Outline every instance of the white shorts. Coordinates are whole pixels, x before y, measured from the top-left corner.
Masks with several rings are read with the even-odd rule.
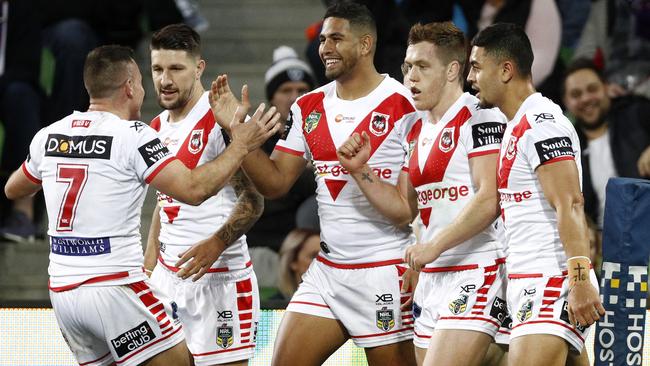
[[[489,334],[492,338],[496,335],[503,322],[507,317],[505,264],[501,263],[480,268],[458,271],[432,272],[421,272],[414,297],[413,312],[415,319],[414,343],[416,347],[428,349],[430,339],[435,329],[471,330]]]
[[[221,273],[208,273],[196,282],[181,279],[173,272],[161,265],[157,265],[151,276],[151,281],[168,294],[177,306],[177,311],[184,328],[187,344],[197,366],[227,363],[249,359],[254,355],[260,306],[257,279],[251,267],[240,270]]]
[[[400,293],[402,275],[406,268],[400,265],[387,265],[367,268],[349,269],[336,268],[321,262],[320,257],[312,262],[308,270],[302,277],[302,282],[287,307],[287,311],[296,312],[338,320],[344,325],[356,345],[360,347],[372,347],[390,344],[412,339],[413,320],[411,311],[401,312],[400,305],[410,297],[410,293]]]
[[[569,343],[571,351],[581,352],[589,332],[590,327],[576,327],[570,324],[567,310],[568,280],[566,275],[555,276],[531,277],[510,279],[508,286],[508,302],[513,322],[511,338],[534,334],[548,334],[555,335],[564,339]],[[595,288],[599,288],[595,273],[591,269],[590,279]]]
[[[63,292],[50,292],[51,302],[63,336],[79,364],[97,366],[109,365],[115,362],[121,366],[128,365],[138,365],[183,341],[184,335],[177,315],[173,312],[171,302],[159,289],[147,280],[129,284],[109,286],[83,286]]]

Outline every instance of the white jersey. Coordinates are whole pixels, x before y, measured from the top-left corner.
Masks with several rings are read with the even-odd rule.
[[[169,266],[173,266],[179,255],[198,242],[211,236],[226,222],[236,204],[237,197],[231,185],[227,184],[215,196],[211,197],[198,206],[187,205],[157,191],[161,225],[159,239],[161,243],[160,261]],[[226,141],[222,129],[215,121],[208,99],[208,92],[205,92],[196,104],[182,121],[169,123],[169,111],[164,111],[152,120],[151,127],[157,130],[161,141],[172,153],[190,169],[213,160],[226,149]],[[241,236],[225,250],[212,266],[214,270],[221,271],[245,268],[250,259],[245,236]]]
[[[22,167],[28,178],[43,184],[49,223],[48,232],[51,247],[49,271],[51,290],[58,291],[102,280],[104,284],[132,283],[146,278],[142,270],[143,258],[140,231],[140,216],[147,185],[164,166],[175,159],[160,141],[153,129],[140,121],[127,121],[107,112],[74,112],[73,114],[39,131],[34,137],[30,146],[30,155]]]
[[[566,255],[559,236],[556,213],[545,197],[535,171],[538,166],[563,160],[575,160],[582,185],[582,177],[579,142],[575,129],[556,104],[536,92],[523,102],[512,121],[508,122],[500,152],[498,175],[498,184],[502,213],[508,248],[507,268],[509,276],[514,277],[533,274],[556,275],[566,269]]]
[[[408,136],[410,150],[408,167],[410,180],[417,194],[418,206],[420,214],[417,222],[421,242],[429,242],[444,228],[451,224],[473,197],[476,191],[470,172],[469,159],[479,156],[498,153],[506,123],[506,117],[497,109],[479,109],[477,97],[465,93],[447,110],[438,123],[427,121],[425,116],[415,124]],[[454,270],[458,266],[471,266],[476,268],[494,264],[496,259],[504,256],[501,245],[497,238],[494,225],[490,226],[472,238],[446,251],[435,261],[425,266],[429,268]]]
[[[407,155],[406,134],[417,118],[408,90],[401,84],[386,75],[381,84],[366,96],[351,101],[338,98],[336,91],[336,83],[332,82],[299,98],[291,108],[292,124],[287,140],[278,140],[276,149],[312,160],[315,170],[323,252],[325,257],[333,262],[350,264],[401,260],[405,247],[414,241],[411,231],[405,228],[398,228],[372,206],[354,180],[338,161],[336,149],[344,143],[352,133],[366,131],[371,139],[371,156],[368,164],[379,177],[388,183],[395,185]]]

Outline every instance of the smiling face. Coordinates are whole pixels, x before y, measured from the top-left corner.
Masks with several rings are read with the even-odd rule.
[[[349,20],[340,18],[330,17],[325,19],[323,25],[320,36],[319,54],[322,62],[325,66],[325,74],[328,79],[332,80],[336,80],[352,73],[358,62],[360,57],[360,37],[351,28]]]
[[[503,91],[502,84],[499,72],[500,70],[499,63],[495,58],[488,55],[484,48],[473,46],[470,56],[470,69],[467,80],[471,85],[472,89],[478,92],[476,95],[479,100],[480,107],[485,108],[491,108],[495,106],[499,106],[503,96]]]
[[[167,110],[179,110],[186,106],[190,100],[196,85],[199,81],[204,65],[203,61],[182,50],[175,50],[160,49],[151,51],[151,62],[152,76],[159,106]]]
[[[564,101],[568,111],[576,117],[577,123],[588,129],[591,127],[595,128],[601,125],[610,109],[610,100],[606,92],[606,86],[596,73],[593,70],[585,68],[576,71],[567,76],[564,82],[565,91],[564,96]]]
[[[441,51],[433,44],[429,42],[420,42],[418,43],[409,45],[407,49],[403,67],[404,77],[404,83],[411,91],[413,99],[418,110],[431,110],[440,102],[442,91],[446,83],[446,72],[447,68],[436,54]]]

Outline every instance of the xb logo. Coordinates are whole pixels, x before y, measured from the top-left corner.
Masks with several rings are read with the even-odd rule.
[[[388,293],[387,294],[375,295],[376,297],[376,303],[383,302],[391,302],[393,301],[393,297],[392,294]]]
[[[224,310],[226,311],[217,311],[218,319],[229,319],[233,318],[233,316],[232,311],[228,310]]]
[[[460,287],[463,292],[471,292],[475,290],[476,288],[477,287],[473,284],[467,284],[469,285],[461,286]]]

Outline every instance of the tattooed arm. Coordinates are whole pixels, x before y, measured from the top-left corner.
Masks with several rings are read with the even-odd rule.
[[[189,263],[177,274],[184,279],[194,275],[193,282],[202,277],[218,258],[225,249],[249,230],[259,218],[263,212],[264,204],[263,198],[255,189],[251,182],[242,171],[238,170],[232,178],[230,182],[238,198],[229,218],[212,236],[196,244],[182,255],[176,266],[180,268],[185,262]]]

